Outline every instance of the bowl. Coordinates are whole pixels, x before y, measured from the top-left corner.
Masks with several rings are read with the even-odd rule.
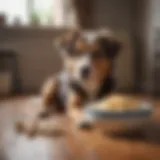
[[[149,120],[151,118],[153,111],[153,107],[151,103],[147,102],[140,102],[137,107],[134,108],[136,109],[126,110],[117,111],[107,110],[102,110],[95,107],[90,106],[92,105],[87,106],[85,110],[84,111],[84,116],[81,120],[82,123],[87,123],[87,122],[93,125],[94,127],[99,128],[106,131],[114,131],[122,129],[126,128],[124,127],[133,126],[142,123],[145,121]]]

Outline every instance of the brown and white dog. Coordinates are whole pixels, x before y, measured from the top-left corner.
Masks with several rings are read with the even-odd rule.
[[[46,116],[53,108],[59,111],[65,111],[71,107],[83,107],[85,103],[90,101],[94,101],[104,97],[112,91],[114,86],[114,80],[113,75],[114,61],[121,47],[120,42],[116,38],[111,35],[109,31],[105,30],[100,30],[96,31],[92,31],[88,32],[83,31],[70,31],[60,37],[56,42],[56,46],[61,55],[64,65],[63,70],[60,74],[49,79],[44,85],[42,91],[42,95],[43,101],[45,108],[45,112],[42,113],[41,116]]]

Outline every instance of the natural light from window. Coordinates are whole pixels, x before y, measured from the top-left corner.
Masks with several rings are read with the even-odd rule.
[[[15,23],[13,21],[17,19],[18,17],[24,25],[25,24],[28,22],[27,7],[27,0],[0,0],[0,13],[5,15],[7,23],[6,21],[7,24],[11,24]]]
[[[69,0],[0,0],[0,16],[4,16],[5,18],[5,23],[10,26],[15,25],[21,25],[48,26],[56,25],[59,26],[63,25],[67,25],[67,23],[65,23],[70,21],[66,19],[73,19],[67,17],[67,12],[69,16],[70,14],[71,16],[71,9],[69,6]]]

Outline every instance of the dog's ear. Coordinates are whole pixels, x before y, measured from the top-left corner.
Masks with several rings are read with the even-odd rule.
[[[103,51],[106,53],[106,56],[112,59],[114,59],[119,52],[122,47],[122,43],[117,39],[116,39],[111,31],[103,29],[104,30],[100,30],[99,33],[98,42]]]
[[[58,50],[60,52],[63,54],[67,54],[72,55],[74,53],[75,45],[76,42],[80,35],[80,31],[75,30],[73,31],[68,31],[61,36],[56,39],[54,43],[54,45]]]
[[[102,48],[102,49],[106,54],[106,56],[112,59],[114,59],[119,52],[121,48],[122,45],[121,44],[119,41],[113,38],[109,37],[100,37],[99,40],[99,44]]]

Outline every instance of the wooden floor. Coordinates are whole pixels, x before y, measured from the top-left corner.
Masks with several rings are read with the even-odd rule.
[[[40,135],[36,137],[29,137],[23,134],[18,133],[15,131],[14,124],[18,119],[22,119],[24,118],[31,119],[36,116],[41,105],[40,103],[40,99],[34,96],[27,96],[21,97],[11,98],[7,100],[1,100],[0,105],[0,160],[64,160],[126,160],[160,160],[160,145],[156,144],[151,144],[146,142],[140,141],[133,141],[122,139],[116,139],[109,137],[107,137],[103,134],[102,134],[97,130],[84,131],[77,129],[72,120],[65,115],[57,116],[55,120],[57,123],[61,123],[66,130],[65,134],[59,137],[46,137]],[[155,103],[156,107],[154,115],[155,119],[160,119],[160,100],[156,100]]]

